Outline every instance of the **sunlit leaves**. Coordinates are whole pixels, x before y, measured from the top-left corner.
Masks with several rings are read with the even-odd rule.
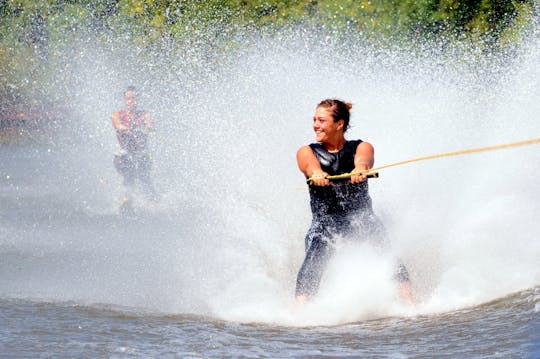
[[[363,41],[380,42],[387,38],[393,41],[440,40],[484,44],[488,47],[503,46],[517,40],[530,23],[534,15],[534,0],[478,0],[472,1],[448,0],[247,0],[1,0],[0,5],[0,96],[15,89],[21,93],[33,91],[32,86],[42,84],[48,72],[53,73],[51,67],[58,66],[60,58],[72,56],[72,39],[90,37],[109,46],[133,46],[140,51],[141,56],[152,56],[152,52],[179,50],[186,56],[198,57],[208,49],[214,51],[241,46],[236,40],[236,36],[257,31],[273,32],[284,27],[296,27],[330,31],[335,36],[356,36]]]

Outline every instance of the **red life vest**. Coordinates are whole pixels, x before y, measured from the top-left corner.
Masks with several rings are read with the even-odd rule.
[[[123,125],[127,127],[130,131],[117,131],[117,139],[122,149],[128,152],[138,152],[146,150],[147,142],[146,126],[144,119],[145,111],[136,111],[132,117],[128,116],[128,112],[124,109],[119,110],[119,122]]]
[[[124,109],[121,110],[117,112],[119,112],[119,120],[121,124],[127,127],[132,130],[133,129],[144,129],[145,125],[144,118],[145,111],[136,111],[131,119],[128,115],[128,112]]]

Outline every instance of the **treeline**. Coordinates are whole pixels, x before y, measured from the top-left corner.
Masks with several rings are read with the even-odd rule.
[[[23,36],[29,41],[40,40],[44,28],[54,33],[61,33],[85,26],[98,31],[129,31],[137,41],[152,42],[164,37],[184,38],[197,30],[214,26],[229,30],[250,27],[271,29],[298,23],[338,30],[346,29],[370,35],[399,36],[422,32],[426,34],[443,33],[478,38],[485,37],[507,41],[510,30],[520,26],[532,16],[535,0],[338,0],[265,0],[118,0],[0,0],[0,10],[2,41],[4,45],[15,36]]]
[[[172,44],[224,44],[239,33],[257,31],[270,32],[285,28],[302,26],[332,33],[352,35],[369,42],[430,41],[443,38],[447,41],[471,42],[489,48],[499,48],[515,42],[535,17],[535,0],[342,0],[268,0],[264,1],[248,0],[43,0],[0,0],[0,111],[11,104],[27,101],[48,75],[47,67],[51,57],[62,56],[62,47],[73,38],[89,35],[105,41],[121,41],[149,51]]]

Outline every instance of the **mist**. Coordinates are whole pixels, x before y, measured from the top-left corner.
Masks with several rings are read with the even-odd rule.
[[[363,243],[339,249],[325,276],[318,297],[303,307],[294,301],[295,276],[304,256],[304,236],[310,224],[309,196],[303,176],[297,169],[295,155],[300,146],[313,142],[312,117],[317,103],[326,98],[339,98],[353,103],[348,139],[360,138],[375,145],[376,166],[436,153],[517,141],[538,137],[540,106],[539,36],[533,34],[526,47],[485,56],[466,48],[434,49],[422,44],[415,48],[386,48],[337,40],[300,30],[272,35],[254,35],[239,39],[239,47],[207,56],[181,49],[137,58],[135,48],[111,46],[93,41],[73,41],[77,56],[63,59],[51,96],[64,99],[69,115],[47,142],[27,149],[29,161],[13,164],[10,183],[2,191],[10,200],[9,221],[2,221],[3,277],[0,281],[0,293],[12,297],[103,305],[169,314],[192,314],[243,322],[264,322],[291,325],[333,324],[389,316],[443,312],[486,302],[539,284],[540,183],[537,179],[540,157],[537,145],[414,163],[382,170],[378,179],[369,180],[375,211],[392,235],[392,252],[384,256]],[[139,106],[151,112],[156,131],[152,136],[153,175],[162,200],[157,204],[137,202],[135,219],[117,216],[123,188],[111,162],[117,146],[110,115],[123,106],[123,90],[133,84],[140,92]],[[391,275],[392,256],[399,256],[407,265],[419,303],[414,308],[401,301]],[[6,149],[5,158],[17,152],[22,149]]]

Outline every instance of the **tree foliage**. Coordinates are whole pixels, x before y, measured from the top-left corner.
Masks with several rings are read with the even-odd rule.
[[[442,35],[453,41],[473,41],[495,47],[513,42],[533,17],[534,0],[311,0],[90,0],[0,0],[0,96],[2,103],[17,102],[23,94],[35,96],[46,75],[44,68],[52,57],[61,56],[66,39],[87,34],[110,41],[112,34],[122,34],[122,40],[144,48],[150,48],[173,42],[215,46],[225,37],[247,31],[270,31],[289,26],[305,26],[315,29],[331,30],[335,33],[357,34],[363,40],[376,41],[385,38],[400,41],[420,38],[428,40]]]

